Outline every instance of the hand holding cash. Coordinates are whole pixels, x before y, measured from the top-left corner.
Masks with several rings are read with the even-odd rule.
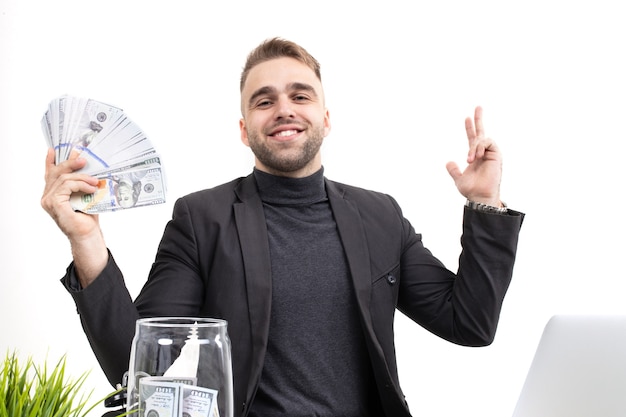
[[[160,158],[150,141],[140,128],[125,115],[122,109],[94,100],[68,96],[62,96],[51,101],[41,121],[43,132],[49,147],[55,149],[55,162],[58,164],[68,159],[72,151],[79,151],[79,156],[88,162],[79,172],[99,178],[98,190],[92,194],[76,193],[71,195],[70,202],[73,209],[87,213],[99,213],[149,205],[164,203],[166,195],[165,177]]]

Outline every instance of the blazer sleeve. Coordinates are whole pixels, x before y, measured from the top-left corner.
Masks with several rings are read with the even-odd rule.
[[[94,282],[85,289],[77,288],[77,281],[73,262],[68,268],[65,275],[61,281],[75,301],[81,324],[94,353],[111,386],[121,383],[124,373],[128,370],[130,350],[135,331],[135,324],[139,314],[124,283],[122,274],[110,253],[109,260],[105,268]]]
[[[78,287],[73,264],[68,267],[65,277],[61,281],[74,299],[82,326],[96,357],[108,380],[114,386],[122,381],[123,374],[128,370],[131,345],[135,332],[136,320],[142,317],[175,316],[194,316],[198,314],[203,295],[203,284],[198,271],[197,250],[194,231],[187,206],[181,198],[175,205],[172,219],[167,225],[148,279],[137,299],[133,301],[125,285],[123,275],[111,254],[105,268],[93,283],[83,290]]]
[[[466,207],[464,211],[463,232],[461,239],[462,250],[459,260],[459,266],[456,274],[449,270],[424,247],[420,235],[415,233],[411,225],[405,220],[405,247],[401,259],[401,275],[398,299],[398,309],[433,333],[454,343],[470,346],[484,346],[493,342],[504,297],[512,278],[519,233],[525,215],[511,210],[505,215],[480,212]]]

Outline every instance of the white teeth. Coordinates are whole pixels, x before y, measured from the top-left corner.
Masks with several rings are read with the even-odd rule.
[[[282,131],[274,135],[275,136],[283,137],[292,135],[297,133],[297,130],[285,130],[287,131]]]

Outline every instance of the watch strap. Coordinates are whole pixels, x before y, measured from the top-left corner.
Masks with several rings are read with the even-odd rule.
[[[474,210],[490,213],[501,214],[505,214],[508,212],[508,208],[504,202],[501,203],[503,207],[497,207],[478,202],[472,201],[468,199],[466,202],[465,206]]]

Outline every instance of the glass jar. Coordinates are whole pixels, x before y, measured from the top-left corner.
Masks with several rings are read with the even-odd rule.
[[[127,411],[136,411],[132,415],[143,417],[233,417],[233,392],[231,347],[225,320],[206,318],[168,317],[137,319],[136,330],[131,349],[128,377],[128,386]]]

